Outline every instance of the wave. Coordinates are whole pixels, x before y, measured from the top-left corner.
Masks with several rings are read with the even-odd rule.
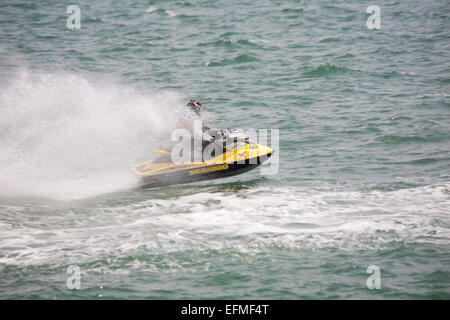
[[[197,46],[202,47],[208,46],[219,47],[233,47],[234,45],[233,41],[230,39],[221,39],[217,40],[208,42],[204,42],[197,44]]]
[[[216,61],[208,62],[204,65],[210,67],[215,67],[231,65],[240,64],[244,64],[253,62],[258,61],[258,59],[250,55],[245,54],[241,54],[231,59],[227,59],[215,62]]]
[[[377,138],[375,140],[390,144],[413,143],[436,142],[443,141],[447,138],[440,135],[435,134],[431,135],[403,135],[387,134],[389,135],[384,135]]]
[[[349,69],[344,67],[338,66],[331,64],[324,64],[326,65],[321,65],[309,71],[303,73],[304,78],[305,77],[319,77],[338,74],[344,73],[355,72],[355,70]]]
[[[249,40],[243,39],[237,40],[233,40],[226,38],[222,38],[214,41],[204,42],[197,44],[197,46],[202,47],[208,47],[210,46],[215,47],[236,48],[261,47],[262,49],[262,46],[257,43],[255,43],[259,40]],[[264,41],[260,41],[261,42],[265,41],[263,40]]]
[[[304,9],[302,8],[295,8],[297,9],[291,8],[285,8],[281,10],[282,13],[299,14],[304,12]]]
[[[412,72],[402,71],[394,70],[394,71],[382,73],[380,74],[376,74],[376,76],[379,76],[388,79],[396,77],[407,76],[416,76],[416,74]]]

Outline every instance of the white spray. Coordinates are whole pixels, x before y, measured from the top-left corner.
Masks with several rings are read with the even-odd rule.
[[[137,162],[148,160],[153,156],[152,151],[165,137],[170,138],[170,132],[176,126],[177,112],[182,104],[181,97],[173,92],[151,93],[143,93],[127,86],[90,80],[83,76],[71,74],[46,74],[23,71],[16,77],[0,85],[0,195],[41,196],[55,198],[71,199],[90,196],[131,187],[137,185],[137,178],[130,170],[130,166]]]

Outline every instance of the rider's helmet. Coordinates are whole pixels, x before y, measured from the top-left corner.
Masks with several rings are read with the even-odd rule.
[[[198,100],[190,100],[187,105],[189,108],[193,110],[196,114],[200,114],[200,109],[203,108],[207,108],[201,104]]]

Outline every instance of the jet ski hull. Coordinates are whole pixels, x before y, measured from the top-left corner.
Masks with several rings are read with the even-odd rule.
[[[196,168],[181,170],[169,173],[164,173],[147,176],[142,177],[142,188],[149,188],[173,185],[197,182],[216,179],[229,177],[245,173],[258,167],[272,155],[270,154],[263,157],[258,157],[257,161],[247,161],[240,163],[229,163],[208,165]]]

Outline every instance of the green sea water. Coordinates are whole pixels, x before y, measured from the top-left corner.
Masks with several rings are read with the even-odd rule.
[[[1,1],[0,19],[0,299],[450,299],[450,6],[448,0],[310,1],[303,0],[219,1],[211,0],[169,1]],[[203,118],[211,127],[279,130],[279,143],[274,157],[264,167],[278,165],[277,174],[263,175],[259,169],[232,178],[156,189],[135,189],[138,182],[129,167],[156,156],[152,150],[168,138],[186,101],[195,97],[207,106]],[[368,29],[368,5],[380,6],[381,29]],[[68,29],[68,5],[79,6],[81,29]],[[369,290],[370,276],[374,266],[379,270],[380,287]],[[73,266],[79,267],[80,289],[70,287]]]

